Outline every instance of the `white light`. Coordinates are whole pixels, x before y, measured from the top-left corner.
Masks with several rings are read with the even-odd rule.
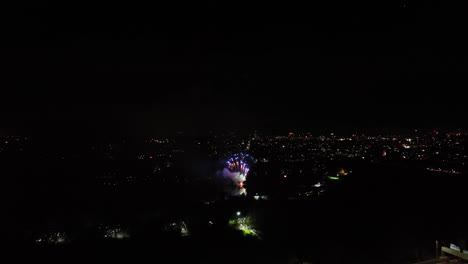
[[[239,210],[236,214],[238,215],[236,216],[240,216],[241,214],[241,212]]]

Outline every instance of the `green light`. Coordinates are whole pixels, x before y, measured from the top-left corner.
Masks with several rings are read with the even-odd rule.
[[[332,180],[338,180],[341,178],[333,176],[329,176],[328,178]]]
[[[243,234],[247,236],[247,235],[251,235],[254,236],[255,235],[254,232],[249,229],[243,229],[242,232],[243,230]]]

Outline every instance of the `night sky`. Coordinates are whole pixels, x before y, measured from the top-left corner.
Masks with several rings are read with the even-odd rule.
[[[0,108],[1,128],[4,133],[82,135],[126,135],[165,134],[179,131],[202,133],[212,129],[243,130],[260,129],[274,131],[332,129],[466,127],[466,100],[462,93],[467,84],[466,16],[463,12],[467,7],[453,5],[444,1],[349,1],[297,6],[289,3],[261,5],[237,2],[188,6],[182,3],[159,5],[109,2],[100,4],[40,2],[22,3],[9,8],[1,61],[4,75]]]

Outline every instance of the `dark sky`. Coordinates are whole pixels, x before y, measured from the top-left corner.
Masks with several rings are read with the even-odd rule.
[[[235,2],[203,5],[178,3],[159,5],[111,2],[98,4],[47,2],[22,3],[11,7],[6,25],[2,64],[4,74],[0,110],[2,130],[29,133],[80,135],[111,134],[119,135],[154,134],[183,130],[192,133],[216,129],[247,129],[284,130],[336,128],[355,128],[466,127],[466,105],[463,91],[467,84],[466,16],[463,12],[467,7],[453,5],[447,1],[397,1],[347,1],[299,6],[284,2],[277,5]]]

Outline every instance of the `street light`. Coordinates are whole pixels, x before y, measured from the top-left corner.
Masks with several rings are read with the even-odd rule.
[[[236,214],[238,215],[236,216],[238,216],[242,215],[241,214],[240,210],[239,212],[238,210]]]

